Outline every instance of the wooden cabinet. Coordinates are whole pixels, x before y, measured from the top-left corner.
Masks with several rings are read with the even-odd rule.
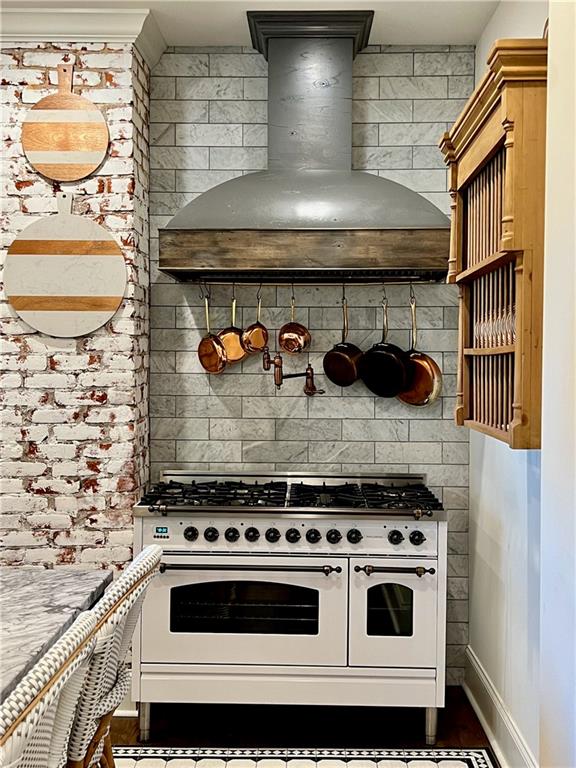
[[[535,39],[497,40],[488,58],[488,70],[450,131],[445,134],[440,144],[449,172],[452,218],[448,282],[458,283],[460,292],[459,347],[456,422],[506,442],[513,448],[540,448],[544,226],[547,41]]]

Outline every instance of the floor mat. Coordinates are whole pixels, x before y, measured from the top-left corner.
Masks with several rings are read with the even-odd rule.
[[[193,768],[481,768],[498,768],[497,764],[485,749],[359,750],[325,750],[263,749],[259,750],[241,749],[218,749],[134,747],[114,747],[116,768]]]

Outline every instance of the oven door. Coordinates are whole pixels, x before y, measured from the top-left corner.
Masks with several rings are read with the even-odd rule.
[[[437,564],[436,560],[394,559],[370,557],[350,559],[350,619],[349,662],[351,666],[432,668],[436,666],[437,636]]]
[[[345,665],[347,649],[347,602],[348,560],[329,557],[181,556],[164,556],[160,575],[151,583],[143,606],[142,623],[142,662],[186,663],[311,665]]]

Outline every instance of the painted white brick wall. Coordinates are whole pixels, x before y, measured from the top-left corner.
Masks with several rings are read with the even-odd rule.
[[[49,566],[118,567],[131,558],[131,507],[148,473],[148,213],[149,71],[139,54],[132,46],[112,46],[104,44],[5,44],[2,53],[3,80],[2,257],[13,239],[33,220],[56,211],[55,191],[65,188],[74,194],[74,213],[89,216],[111,231],[125,255],[129,282],[122,306],[106,327],[80,339],[57,339],[36,332],[19,319],[1,294],[0,317],[2,336],[0,343],[2,460],[0,464],[0,528],[3,563]],[[25,160],[20,142],[21,123],[30,106],[55,89],[57,64],[73,61],[75,91],[85,94],[104,110],[112,139],[106,161],[90,178],[75,183],[55,184],[38,175]]]
[[[151,77],[151,376],[151,458],[154,476],[161,468],[176,467],[203,470],[297,470],[327,472],[423,472],[449,512],[449,556],[448,657],[450,682],[461,681],[467,635],[468,539],[468,434],[452,425],[457,341],[457,294],[454,286],[418,286],[420,346],[434,355],[444,371],[444,397],[430,409],[409,409],[398,402],[374,398],[360,383],[344,391],[318,376],[326,395],[306,399],[298,381],[288,382],[276,393],[270,374],[262,373],[260,359],[250,359],[218,377],[208,377],[199,366],[195,349],[206,328],[198,287],[177,283],[158,271],[158,230],[185,204],[218,183],[266,167],[267,69],[264,58],[250,50],[239,48],[177,48],[166,51]],[[449,209],[445,169],[437,143],[473,89],[474,53],[473,47],[392,47],[376,45],[357,57],[354,66],[353,167],[392,178],[422,193],[447,213]],[[298,318],[313,330],[312,352],[297,359],[285,358],[287,370],[302,369],[308,359],[320,373],[323,354],[339,339],[341,287],[297,287]],[[355,285],[347,290],[350,307],[350,340],[365,349],[378,339],[380,289]],[[409,343],[408,287],[388,287],[392,341],[406,348]],[[274,332],[289,316],[290,287],[263,287],[263,322]],[[229,325],[230,287],[213,287],[213,327]],[[238,287],[239,325],[255,320],[255,287]]]

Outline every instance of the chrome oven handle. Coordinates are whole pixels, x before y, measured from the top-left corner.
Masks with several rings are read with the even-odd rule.
[[[168,570],[187,570],[210,571],[236,571],[265,572],[322,573],[327,576],[333,573],[342,574],[342,566],[321,565],[317,566],[297,566],[263,565],[257,564],[251,565],[217,564],[193,564],[181,563],[175,564],[165,563],[161,563],[159,569],[161,574]]]
[[[436,574],[436,568],[425,568],[421,566],[413,567],[389,567],[368,565],[362,566],[355,565],[354,570],[357,573],[364,572],[368,577],[374,573],[400,573],[413,574],[421,578],[426,574]]]

